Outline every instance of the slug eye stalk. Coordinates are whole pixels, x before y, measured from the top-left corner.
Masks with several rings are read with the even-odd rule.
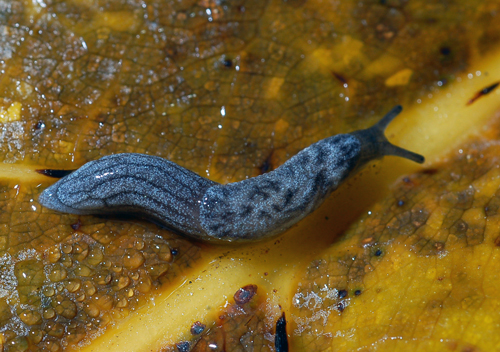
[[[368,161],[390,155],[401,157],[411,160],[420,164],[424,163],[425,159],[424,156],[397,146],[389,142],[384,134],[387,127],[402,110],[402,105],[398,105],[393,108],[377,123],[370,128],[353,132],[351,134],[358,138],[361,143],[361,153],[359,165],[362,165]]]

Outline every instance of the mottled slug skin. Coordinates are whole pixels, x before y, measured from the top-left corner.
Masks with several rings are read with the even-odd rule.
[[[62,212],[77,214],[93,214],[132,213],[150,218],[169,228],[198,239],[207,240],[256,240],[282,232],[316,209],[322,202],[349,174],[355,167],[360,154],[360,141],[351,135],[343,134],[325,139],[303,150],[272,172],[232,184],[222,185],[202,177],[174,163],[159,157],[130,153],[111,155],[88,163],[45,190],[38,199],[43,206]]]
[[[197,238],[207,237],[199,222],[200,199],[208,188],[217,184],[163,158],[141,154],[126,153],[107,156],[87,163],[76,171],[63,178],[42,192],[38,201],[44,206],[61,212],[85,215],[94,214],[132,213],[150,218],[159,222],[167,227]]]
[[[351,135],[341,134],[320,141],[303,150],[272,172],[242,181],[225,185],[216,184],[208,189],[201,204],[200,219],[203,228],[209,237],[227,240],[255,240],[274,235],[284,231],[316,209],[332,191],[336,189],[355,167],[360,155],[360,141]]]

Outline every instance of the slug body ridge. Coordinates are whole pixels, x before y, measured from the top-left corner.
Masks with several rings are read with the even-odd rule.
[[[402,109],[397,105],[380,122],[368,129],[326,138],[304,149],[276,169],[268,173],[238,182],[223,185],[200,176],[170,161],[159,157],[130,153],[111,155],[88,163],[60,180],[42,192],[38,200],[43,206],[58,211],[76,214],[98,214],[131,213],[151,219],[170,229],[196,239],[233,241],[258,240],[281,233],[316,209],[346,178],[369,161],[388,155],[397,155],[421,163],[425,160],[422,156],[390,144],[384,136],[385,127]]]

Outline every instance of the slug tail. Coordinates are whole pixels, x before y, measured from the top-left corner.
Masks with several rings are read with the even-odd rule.
[[[361,141],[361,162],[364,163],[374,159],[380,158],[387,155],[392,155],[408,159],[421,164],[425,162],[425,158],[421,155],[397,146],[389,142],[384,134],[387,127],[402,110],[402,106],[398,105],[393,108],[376,124],[370,128],[351,133]]]

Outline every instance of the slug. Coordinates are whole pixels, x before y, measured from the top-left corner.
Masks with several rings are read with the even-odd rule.
[[[249,241],[259,240],[281,233],[315,210],[346,178],[368,162],[386,155],[393,155],[409,159],[418,163],[424,163],[424,157],[391,144],[384,135],[385,128],[402,110],[402,106],[396,106],[375,125],[368,129],[328,137],[304,149],[273,171],[265,174],[238,182],[223,185],[200,176],[172,162],[159,157],[141,154],[127,153],[107,156],[87,163],[77,170],[64,177],[41,193],[38,201],[45,207],[62,212],[76,214],[105,214],[130,213],[144,217],[177,232],[198,240]]]

